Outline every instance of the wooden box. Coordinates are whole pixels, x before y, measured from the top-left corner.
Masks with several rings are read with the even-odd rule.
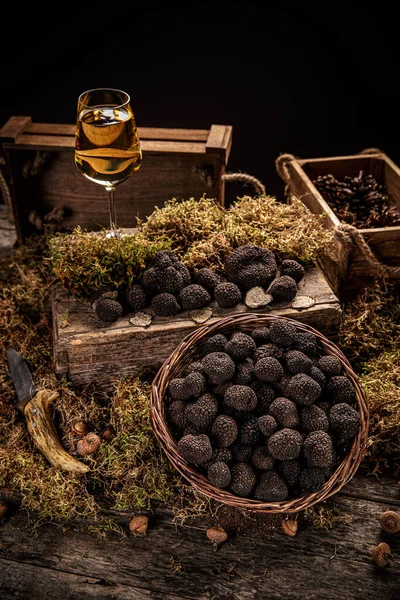
[[[287,198],[290,203],[290,196],[296,196],[315,214],[326,214],[327,226],[336,230],[341,224],[338,218],[312,182],[319,176],[330,174],[341,180],[345,175],[356,177],[361,171],[365,174],[372,174],[378,182],[385,185],[391,198],[400,209],[400,170],[386,154],[378,151],[374,153],[362,153],[356,155],[306,159],[288,158],[281,173],[288,187]],[[369,284],[380,272],[379,266],[367,260],[360,244],[352,243],[350,255],[346,250],[342,237],[337,237],[336,246],[329,257],[321,260],[320,264],[331,285],[341,299],[346,293]],[[400,265],[400,226],[358,230],[376,259],[384,265],[395,267]],[[396,269],[394,273],[390,272],[389,276],[400,280],[400,269]]]
[[[89,304],[78,302],[61,288],[61,284],[55,284],[52,290],[53,335],[54,368],[58,376],[67,378],[73,386],[79,387],[92,383],[100,389],[108,390],[117,379],[126,374],[137,373],[144,368],[158,369],[184,337],[198,327],[185,311],[172,318],[154,317],[150,326],[146,328],[130,325],[129,319],[132,315],[127,314],[113,324],[105,325],[99,319]],[[339,302],[319,268],[310,268],[298,286],[297,296],[308,296],[313,306],[300,310],[292,307],[290,303],[277,304],[270,308],[251,310],[243,303],[232,309],[219,309],[212,302],[213,315],[204,325],[210,324],[219,318],[243,312],[262,313],[268,312],[293,318],[310,325],[331,339],[336,339],[341,319],[341,308]]]
[[[62,217],[61,228],[67,231],[79,225],[84,229],[96,231],[109,225],[107,193],[103,187],[85,179],[74,164],[75,125],[33,123],[30,117],[12,116],[0,130],[0,147],[6,164],[5,177],[10,188],[12,206],[18,241],[22,243],[31,233],[37,233],[41,222],[60,208]],[[228,125],[212,125],[209,130],[154,128],[138,127],[143,155],[143,162],[140,169],[116,189],[117,222],[120,227],[131,228],[136,226],[135,216],[143,217],[151,214],[156,206],[163,206],[166,201],[174,197],[178,199],[199,198],[204,194],[224,204],[224,182],[222,178],[228,161],[232,140],[232,127]]]

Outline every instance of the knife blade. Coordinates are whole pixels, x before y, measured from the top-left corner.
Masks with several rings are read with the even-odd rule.
[[[7,350],[7,358],[10,372],[16,392],[18,401],[17,407],[22,413],[25,406],[37,393],[32,376],[26,363],[20,354],[16,352],[12,347]]]
[[[27,364],[21,355],[12,348],[8,348],[6,353],[10,373],[17,396],[17,407],[24,416],[26,421],[28,430],[35,444],[50,463],[54,466],[62,470],[75,473],[85,473],[89,471],[89,467],[72,456],[61,445],[56,429],[52,420],[51,407],[53,403],[59,396],[58,392],[46,389],[37,391]]]

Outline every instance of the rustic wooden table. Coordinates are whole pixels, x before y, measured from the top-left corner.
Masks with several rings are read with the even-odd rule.
[[[125,538],[112,533],[105,539],[50,523],[44,524],[38,531],[37,536],[32,535],[27,516],[20,512],[9,518],[0,529],[0,596],[2,600],[15,599],[44,600],[48,598],[64,600],[137,600],[142,599],[165,600],[250,600],[257,599],[280,600],[398,600],[400,596],[400,534],[390,536],[381,530],[378,517],[386,509],[400,510],[400,490],[395,479],[386,477],[378,481],[374,478],[358,475],[329,502],[353,518],[350,523],[341,522],[326,530],[303,524],[295,538],[285,537],[280,528],[257,535],[241,532],[229,536],[227,541],[215,551],[205,535],[206,524],[198,522],[182,527],[173,524],[170,514],[160,510],[153,513],[146,537],[134,537],[128,533],[129,515],[121,514],[116,518],[128,534]],[[393,557],[390,564],[383,568],[375,567],[371,557],[372,548],[382,539],[390,544]]]

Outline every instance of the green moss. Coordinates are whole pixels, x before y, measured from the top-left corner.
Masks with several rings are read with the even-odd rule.
[[[139,232],[134,235],[106,238],[106,231],[97,233],[83,231],[78,227],[70,234],[63,234],[59,233],[49,238],[49,246],[46,258],[47,263],[51,267],[54,277],[60,281],[65,289],[79,299],[86,300],[100,287],[110,284],[116,285],[123,292],[126,288],[140,277],[149,260],[160,250],[170,246],[170,241],[166,239],[148,240]]]

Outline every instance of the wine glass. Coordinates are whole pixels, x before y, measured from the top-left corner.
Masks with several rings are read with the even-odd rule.
[[[115,201],[114,193],[116,186],[124,181],[140,168],[142,157],[139,138],[134,115],[130,102],[130,96],[125,92],[117,89],[107,88],[99,88],[85,91],[78,97],[75,143],[75,164],[82,174],[90,180],[105,187],[108,193],[108,199],[110,223],[109,237],[121,235],[117,229]]]

